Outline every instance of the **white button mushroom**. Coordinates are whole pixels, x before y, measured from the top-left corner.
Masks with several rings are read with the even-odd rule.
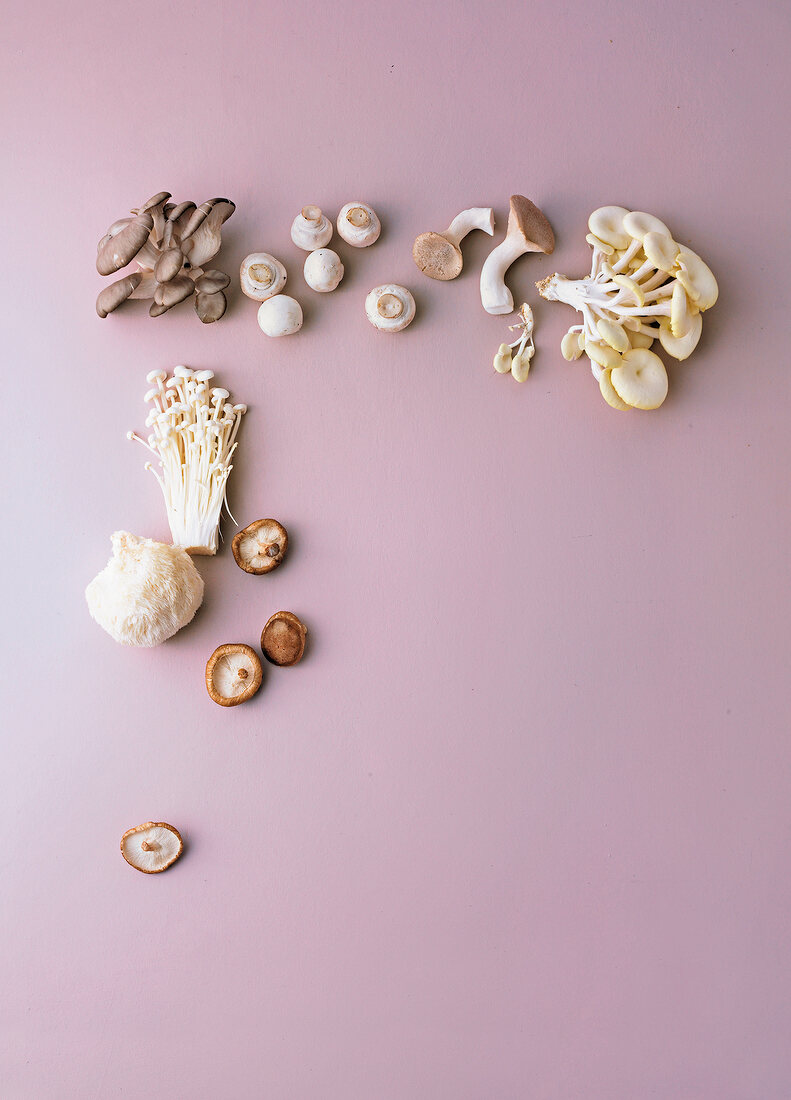
[[[361,202],[352,202],[346,204],[341,210],[338,216],[337,223],[338,232],[345,241],[355,247],[366,247],[374,243],[379,237],[381,230],[381,225],[378,217],[371,207]]]
[[[273,256],[264,252],[250,254],[243,260],[240,269],[240,282],[243,293],[253,300],[264,301],[280,293],[285,285],[287,278],[286,270],[283,264]]]
[[[333,231],[332,224],[317,205],[304,206],[291,225],[291,237],[294,244],[307,251],[311,251],[322,248],[330,241]]]
[[[330,249],[320,248],[308,254],[304,266],[304,278],[308,285],[317,292],[331,292],[339,285],[344,273],[344,267],[337,253]]]
[[[507,314],[514,310],[513,296],[504,281],[505,272],[516,259],[528,252],[542,252],[549,255],[554,249],[554,235],[551,227],[545,216],[532,202],[523,196],[515,195],[510,198],[510,209],[506,237],[490,254],[482,267],[480,285],[481,299],[485,310],[491,314]]]
[[[258,311],[258,324],[265,334],[272,337],[277,337],[296,333],[301,329],[303,322],[303,315],[301,307],[295,299],[287,295],[279,294],[265,300],[261,305]]]
[[[406,328],[414,319],[416,308],[414,299],[409,290],[399,284],[384,284],[371,290],[365,299],[365,309],[368,319],[373,326],[383,331],[397,332]]]

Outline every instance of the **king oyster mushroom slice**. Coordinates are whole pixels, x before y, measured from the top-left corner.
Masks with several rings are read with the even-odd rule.
[[[372,208],[363,202],[349,202],[341,210],[337,219],[337,228],[340,236],[350,245],[360,248],[372,245],[379,237],[381,230],[381,225],[378,217]]]
[[[142,272],[134,272],[104,288],[97,297],[96,308],[99,317],[103,318],[116,309],[121,303],[129,298],[138,287],[143,277]]]
[[[106,235],[97,255],[96,267],[100,275],[108,275],[126,266],[138,253],[148,239],[154,223],[151,214],[146,212],[136,216],[112,236]]]
[[[247,701],[255,695],[262,683],[263,671],[260,660],[255,652],[250,646],[240,643],[229,643],[218,647],[211,656],[206,666],[205,678],[208,694],[219,706],[231,707]]]
[[[365,310],[368,319],[373,326],[382,331],[399,332],[406,328],[415,317],[416,309],[414,298],[408,289],[398,284],[383,284],[371,290],[365,299]]]
[[[282,262],[272,255],[265,252],[247,254],[240,266],[240,283],[242,291],[247,297],[260,302],[264,301],[280,293],[287,282],[287,275],[285,267]]]
[[[311,251],[322,248],[327,245],[332,236],[333,230],[332,224],[317,205],[304,206],[291,225],[291,237],[294,244],[307,251]]]
[[[247,573],[259,575],[271,572],[283,561],[288,545],[288,537],[286,529],[276,520],[268,518],[255,521],[236,534],[232,541],[232,552],[238,566]]]
[[[144,873],[150,874],[159,873],[167,869],[179,858],[183,851],[183,843],[180,833],[172,826],[163,822],[147,822],[125,831],[121,839],[120,846],[123,857],[132,866]]]
[[[298,617],[291,612],[279,611],[270,617],[262,632],[261,647],[265,657],[271,662],[282,667],[291,667],[300,661],[304,653],[307,629]]]

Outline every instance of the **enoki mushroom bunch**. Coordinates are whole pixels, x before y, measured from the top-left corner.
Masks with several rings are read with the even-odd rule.
[[[146,440],[131,431],[127,437],[142,444],[158,459],[159,473],[150,460],[145,467],[154,473],[162,489],[174,544],[193,554],[212,555],[216,553],[221,509],[226,500],[226,484],[232,468],[231,459],[237,447],[236,438],[246,405],[231,403],[229,391],[209,385],[214,376],[212,370],[192,371],[183,366],[176,366],[171,378],[162,370],[150,372],[146,380],[152,387],[144,397],[152,406],[145,422],[150,432]]]
[[[649,214],[611,205],[596,210],[590,215],[587,239],[593,250],[590,276],[575,281],[557,273],[536,284],[543,298],[569,304],[582,314],[582,323],[572,326],[563,338],[560,351],[569,362],[586,353],[605,400],[616,409],[655,409],[663,403],[668,389],[667,373],[661,359],[648,349],[657,337],[667,354],[684,361],[696,347],[702,331],[702,314],[717,301],[718,287],[711,270],[694,251],[676,242],[664,222]]]
[[[195,311],[202,322],[210,323],[223,316],[227,303],[223,291],[231,281],[226,274],[206,266],[220,250],[222,225],[234,212],[236,204],[225,198],[213,198],[196,207],[195,202],[169,203],[170,193],[160,192],[126,217],[113,223],[98,244],[96,266],[100,275],[111,275],[136,260],[137,270],[112,283],[99,293],[96,304],[97,314],[103,318],[128,299],[154,299],[148,313],[153,317],[160,316],[175,305],[195,294]]]

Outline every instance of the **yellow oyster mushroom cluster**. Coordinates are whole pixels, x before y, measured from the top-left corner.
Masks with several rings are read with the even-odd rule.
[[[666,225],[653,215],[616,206],[598,208],[590,215],[587,239],[593,252],[590,276],[575,281],[557,273],[536,284],[543,298],[572,305],[582,316],[582,323],[572,326],[561,341],[561,353],[570,362],[586,354],[605,401],[615,409],[656,409],[664,402],[669,387],[664,363],[650,348],[656,338],[669,356],[684,361],[696,347],[702,332],[702,315],[718,298],[718,285],[710,269],[694,251],[676,242]]]

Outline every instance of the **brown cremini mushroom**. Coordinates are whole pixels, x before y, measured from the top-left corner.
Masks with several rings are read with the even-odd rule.
[[[214,702],[225,707],[231,707],[247,701],[255,695],[262,683],[263,671],[259,658],[251,647],[240,643],[229,643],[218,647],[211,656],[206,664],[205,680],[208,693]]]
[[[172,826],[163,822],[147,822],[125,831],[121,839],[120,846],[123,857],[132,866],[141,872],[149,874],[160,873],[169,867],[179,858],[183,851],[183,842],[180,833]]]
[[[261,647],[265,657],[271,662],[282,667],[292,666],[300,661],[304,653],[307,629],[297,616],[288,611],[279,611],[270,617],[262,632]]]
[[[267,518],[253,522],[235,535],[232,541],[232,552],[238,566],[247,573],[259,575],[271,572],[283,561],[288,545],[288,537],[286,529],[277,520]]]

